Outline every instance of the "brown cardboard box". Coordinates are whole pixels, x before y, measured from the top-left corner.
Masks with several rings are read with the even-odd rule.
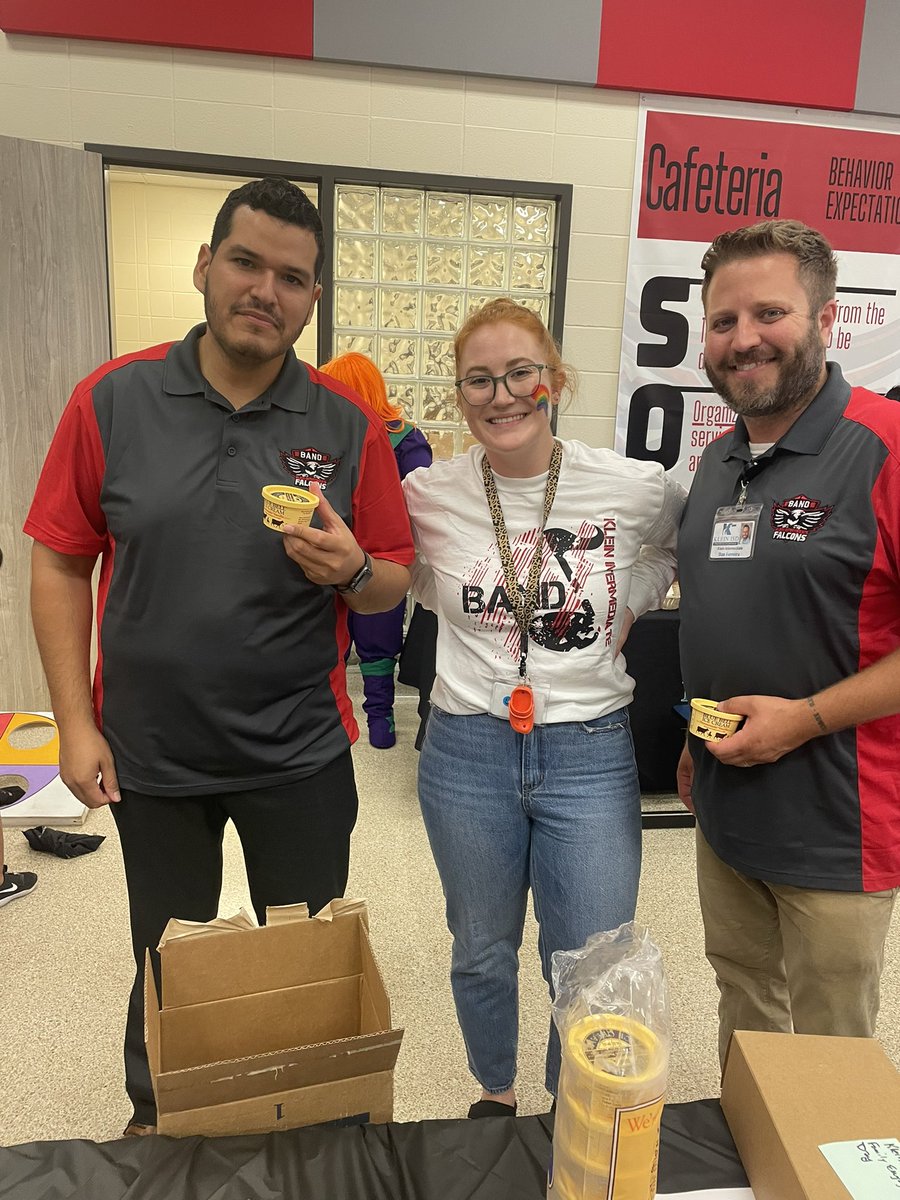
[[[158,1113],[157,1131],[175,1136],[249,1133],[352,1118],[383,1122],[392,1119],[394,1069],[403,1032],[391,1027],[390,1003],[369,941],[366,905],[357,901],[335,901],[313,919],[308,917],[305,905],[269,910],[267,926],[258,929],[246,916],[203,924],[171,921],[160,944],[162,1008],[148,964],[145,987],[145,1036]]]
[[[900,1137],[900,1076],[877,1041],[873,1039],[736,1031],[731,1038],[725,1065],[721,1104],[757,1200],[849,1200],[850,1195],[818,1147],[831,1142]]]

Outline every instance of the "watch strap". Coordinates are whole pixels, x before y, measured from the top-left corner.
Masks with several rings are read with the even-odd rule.
[[[373,574],[372,560],[368,552],[364,551],[364,563],[346,585],[336,585],[336,591],[340,594],[357,593],[372,576]]]

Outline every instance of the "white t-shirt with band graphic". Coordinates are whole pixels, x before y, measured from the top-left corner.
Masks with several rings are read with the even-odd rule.
[[[674,549],[685,492],[658,464],[627,459],[613,452],[566,441],[557,493],[544,531],[538,603],[531,626],[527,659],[528,680],[547,695],[544,722],[583,721],[604,715],[630,702],[635,685],[627,673],[626,655],[614,653],[626,607],[638,615],[661,604],[675,573]],[[437,678],[431,695],[435,704],[452,714],[488,713],[498,679],[516,682],[521,637],[509,602],[482,479],[483,448],[475,445],[464,455],[409,474],[403,484],[418,554],[414,569],[414,591],[420,602],[438,613]],[[528,479],[495,478],[518,577],[524,583],[539,532],[547,473]]]

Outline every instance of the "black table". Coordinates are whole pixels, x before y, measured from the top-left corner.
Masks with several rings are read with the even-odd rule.
[[[62,1200],[77,1196],[100,1200],[272,1200],[275,1196],[291,1200],[543,1200],[552,1135],[552,1115],[511,1119],[457,1120],[340,1128],[314,1127],[269,1134],[223,1138],[133,1138],[104,1143],[84,1141],[36,1142],[0,1150],[0,1200]],[[717,1100],[704,1100],[664,1107],[659,1167],[659,1194],[707,1188],[749,1186]]]

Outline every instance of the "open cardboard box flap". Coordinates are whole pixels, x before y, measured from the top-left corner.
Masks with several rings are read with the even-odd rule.
[[[170,920],[159,944],[162,980],[162,1000],[167,1009],[360,974],[362,967],[357,924],[368,930],[365,902],[357,900],[334,900],[311,919],[305,904],[268,909],[266,927],[244,924],[246,913],[207,924]]]
[[[369,940],[366,905],[359,901],[334,901],[312,919],[303,905],[267,911],[271,924],[261,928],[248,924],[244,916],[204,925],[171,921],[160,943],[162,1006],[159,1001],[148,952],[145,982],[145,1036],[162,1133],[171,1115],[170,1132],[190,1131],[190,1111],[202,1112],[203,1133],[215,1125],[216,1105],[229,1110],[229,1130],[242,1111],[253,1128],[267,1127],[263,1109],[273,1095],[289,1095],[299,1120],[328,1120],[340,1115],[320,1110],[340,1096],[345,1107],[357,1080],[362,1108],[371,1108],[370,1095],[375,1088],[382,1113],[403,1032],[391,1027],[390,1002]],[[280,1121],[285,1104],[277,1106]]]

